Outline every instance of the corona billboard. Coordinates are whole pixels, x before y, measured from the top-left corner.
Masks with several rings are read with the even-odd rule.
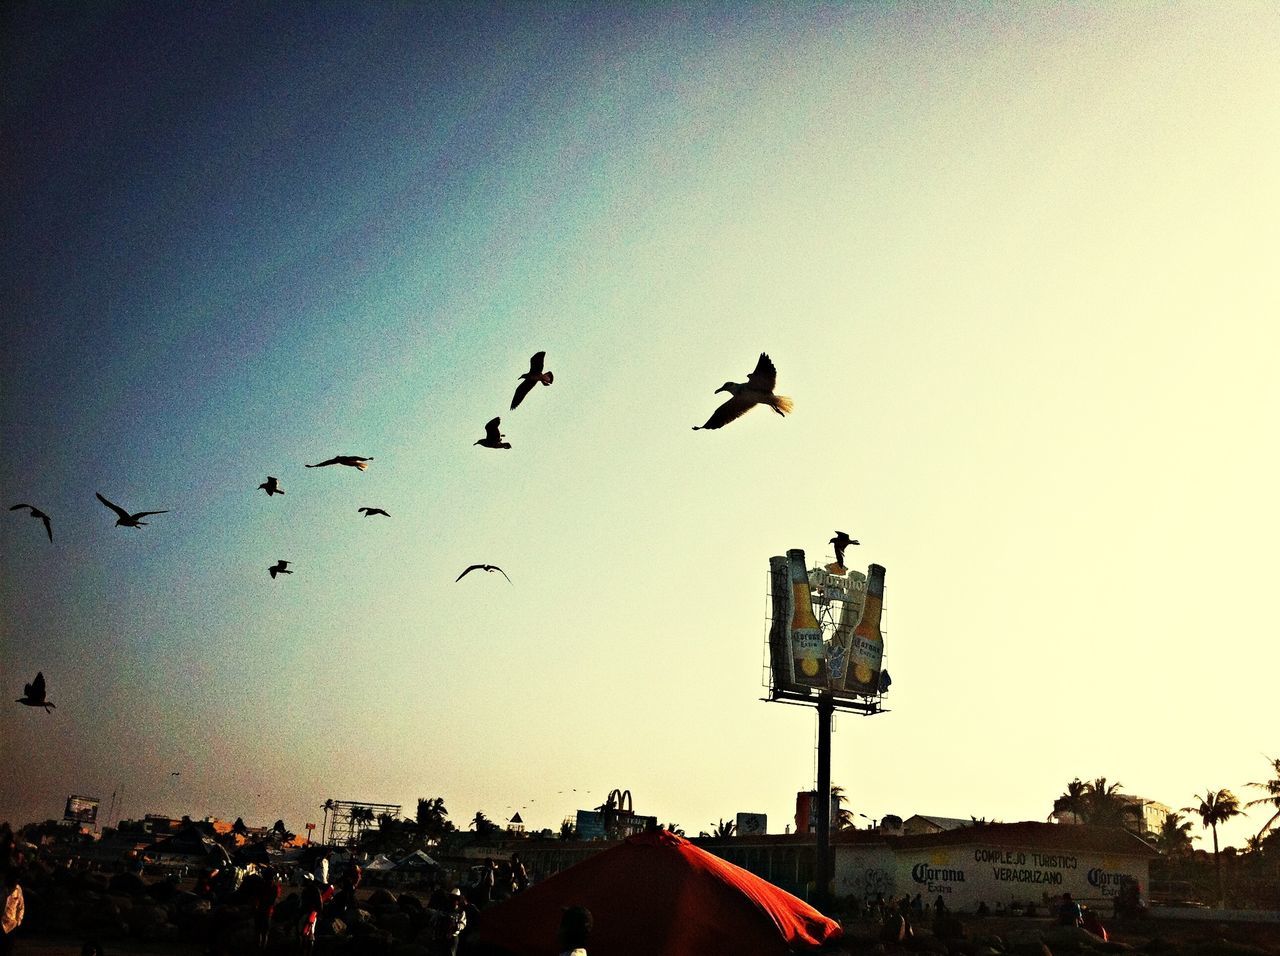
[[[67,798],[64,810],[64,820],[93,825],[95,823],[100,802],[98,798],[76,795],[71,795]]]
[[[885,568],[872,564],[865,575],[856,571],[838,574],[827,568],[806,569],[804,551],[792,548],[785,556],[770,557],[770,584],[771,606],[769,644],[772,693],[776,697],[786,693],[809,694],[827,692],[838,698],[880,697],[883,644],[880,622]]]

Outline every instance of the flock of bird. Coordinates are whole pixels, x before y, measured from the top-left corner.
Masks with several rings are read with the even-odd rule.
[[[694,430],[718,429],[734,421],[757,405],[766,405],[782,416],[791,412],[793,405],[791,398],[775,394],[777,371],[768,354],[762,352],[755,367],[744,383],[726,382],[712,394],[728,391],[730,398],[717,407],[703,426],[694,426]],[[545,350],[531,356],[528,372],[521,374],[511,402],[510,410],[515,410],[538,383],[549,387],[554,381],[553,373],[545,368]],[[117,515],[116,527],[142,528],[148,524],[143,518],[168,513],[168,509],[131,512],[109,500],[100,493],[94,493],[101,503]],[[56,705],[46,700],[46,685],[42,671],[31,684],[24,685],[24,696],[16,702],[33,707],[44,707],[47,712]],[[485,426],[485,436],[473,444],[492,449],[511,449],[500,429],[501,416],[492,418]],[[374,458],[354,455],[338,455],[315,464],[305,464],[305,468],[318,468],[336,465],[351,467],[363,472]],[[51,543],[53,539],[52,523],[49,515],[31,504],[19,503],[10,507],[11,512],[27,508],[31,517],[41,520]],[[270,476],[257,487],[270,497],[286,494],[277,477]],[[456,583],[473,571],[499,572],[511,583],[511,579],[501,567],[489,564],[472,564],[455,579]],[[837,548],[837,564],[843,564],[844,547],[859,544],[842,531],[831,542]],[[280,559],[267,569],[272,579],[282,574],[293,574],[290,560]],[[381,516],[391,518],[383,508],[364,506],[356,510],[366,517]]]

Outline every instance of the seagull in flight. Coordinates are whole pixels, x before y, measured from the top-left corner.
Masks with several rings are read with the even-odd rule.
[[[287,569],[290,562],[280,558],[275,565],[267,568],[273,580],[279,574],[292,574],[293,572]]]
[[[336,456],[332,458],[314,465],[310,464],[303,466],[309,468],[315,468],[333,465],[343,465],[357,468],[358,470],[363,471],[367,469],[367,462],[372,461],[374,458],[367,458],[359,456],[349,455],[347,456]]]
[[[265,482],[261,483],[258,488],[265,491],[270,496],[277,494],[286,494],[280,486],[277,478],[273,476],[268,476]]]
[[[511,449],[511,444],[501,440],[506,437],[499,432],[500,417],[495,417],[486,424],[486,433],[485,437],[472,444],[495,449]]]
[[[100,494],[94,492],[99,501],[112,510],[119,516],[115,526],[138,528],[149,524],[138,519],[151,515],[168,513],[168,510],[146,511],[130,514],[124,509],[110,501]]]
[[[488,572],[492,572],[496,571],[503,574],[510,584],[512,583],[508,575],[500,567],[483,564],[473,564],[465,569],[455,580],[455,584],[472,571],[477,570],[482,570]]]
[[[518,406],[538,381],[547,386],[552,385],[554,378],[550,371],[543,371],[546,351],[539,351],[530,358],[530,368],[528,372],[517,377],[521,380],[514,394],[511,405],[512,411]]]
[[[836,564],[842,567],[844,566],[844,557],[845,551],[848,546],[856,546],[860,544],[858,540],[850,538],[847,533],[840,531],[836,531],[836,537],[830,539],[829,544],[834,546],[836,558]]]
[[[384,509],[372,507],[362,507],[357,509],[360,512],[364,513],[365,517],[370,517],[376,515],[391,516]]]
[[[24,696],[16,700],[18,703],[33,707],[44,707],[47,713],[57,705],[46,700],[46,685],[42,672],[38,672],[33,682],[24,686]]]
[[[776,413],[783,416],[791,412],[794,403],[789,397],[774,394],[777,376],[776,368],[767,353],[761,353],[755,369],[750,375],[746,383],[725,382],[716,392],[729,392],[731,397],[718,408],[703,426],[694,426],[694,430],[707,429],[718,429],[740,417],[757,404],[765,404],[773,408]]]
[[[13,511],[24,508],[29,509],[31,517],[43,520],[46,530],[51,543],[53,539],[50,519],[48,515],[39,509],[29,504],[24,504],[20,503],[10,507],[9,510]]]

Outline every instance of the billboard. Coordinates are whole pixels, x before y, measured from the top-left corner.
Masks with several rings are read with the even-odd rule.
[[[762,813],[737,812],[735,831],[737,835],[742,836],[767,834],[767,815]]]
[[[63,819],[91,825],[96,823],[96,819],[100,802],[98,798],[76,795],[70,795],[66,800]]]
[[[816,691],[847,699],[877,697],[881,695],[880,676],[884,640],[879,628],[885,568],[871,564],[867,574],[852,570],[840,575],[823,568],[805,569],[804,551],[792,548],[785,556],[770,557],[770,585],[771,607],[769,639],[771,686],[775,697],[788,692],[808,695]]]

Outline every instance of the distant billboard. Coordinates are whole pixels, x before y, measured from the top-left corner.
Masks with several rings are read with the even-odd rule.
[[[749,813],[739,812],[736,816],[735,833],[740,836],[762,835],[767,833],[767,815],[762,813]]]
[[[100,802],[98,798],[76,795],[71,795],[66,800],[63,819],[91,825],[96,823],[96,819]]]
[[[822,568],[806,569],[804,551],[792,548],[785,556],[770,557],[770,587],[771,605],[769,643],[771,682],[775,697],[788,692],[806,694],[825,691],[840,699],[879,697],[883,639],[879,626],[885,568],[872,564],[865,575],[854,570],[841,575]]]

